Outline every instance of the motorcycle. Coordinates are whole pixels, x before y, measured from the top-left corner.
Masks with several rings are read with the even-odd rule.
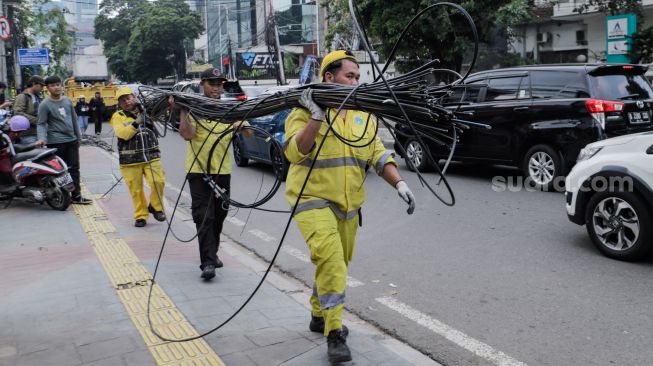
[[[17,142],[20,137],[20,132],[29,128],[29,122],[24,116],[14,116],[7,120],[0,122],[0,200],[7,200],[6,209],[14,198],[23,198],[36,203],[46,203],[53,209],[62,211],[66,210],[71,203],[71,193],[74,188],[73,181],[66,164],[61,158],[55,155],[56,148],[37,148],[34,143],[28,144],[21,144]]]

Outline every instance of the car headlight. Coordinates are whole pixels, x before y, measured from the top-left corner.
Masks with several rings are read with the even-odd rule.
[[[577,162],[587,160],[591,158],[597,154],[602,148],[603,147],[586,147],[581,150],[577,158]]]

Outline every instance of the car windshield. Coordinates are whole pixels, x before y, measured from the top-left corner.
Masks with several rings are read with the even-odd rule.
[[[653,99],[653,90],[648,82],[640,75],[632,75],[616,74],[614,75],[602,75],[591,78],[594,85],[595,95],[598,99],[612,100],[635,99]]]

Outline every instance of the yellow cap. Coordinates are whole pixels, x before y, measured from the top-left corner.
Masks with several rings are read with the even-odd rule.
[[[329,65],[337,61],[344,59],[351,59],[357,61],[353,54],[349,51],[343,50],[337,50],[332,52],[331,52],[324,57],[321,64],[320,69],[320,76],[324,82],[324,78],[325,72]]]
[[[118,99],[123,96],[133,94],[131,89],[129,87],[125,86],[124,86],[122,87],[121,87],[117,90],[115,95],[116,99]]]

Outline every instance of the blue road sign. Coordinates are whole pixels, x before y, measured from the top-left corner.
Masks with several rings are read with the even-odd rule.
[[[20,66],[41,65],[49,65],[49,57],[47,48],[18,48],[18,58]]]

